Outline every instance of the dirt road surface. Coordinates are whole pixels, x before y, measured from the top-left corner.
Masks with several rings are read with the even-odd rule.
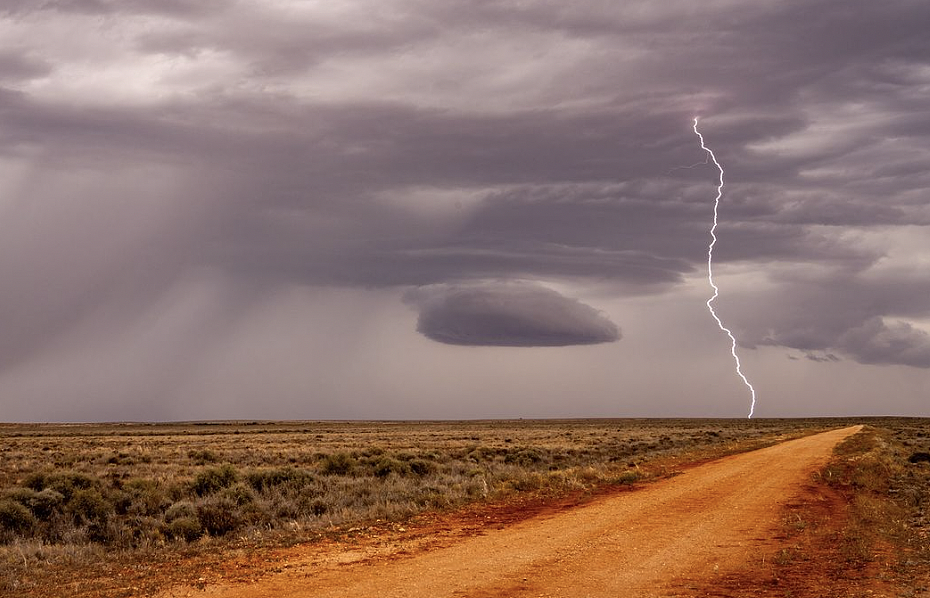
[[[214,586],[173,595],[203,597],[244,598],[286,597],[295,598],[448,598],[549,597],[572,598],[662,597],[695,595],[692,589],[713,587],[713,580],[761,561],[783,524],[783,505],[795,499],[814,471],[826,464],[835,445],[862,428],[857,426],[811,436],[704,464],[636,491],[605,497],[569,511],[535,518],[431,550],[382,556],[352,563],[329,562],[294,568],[247,585]]]

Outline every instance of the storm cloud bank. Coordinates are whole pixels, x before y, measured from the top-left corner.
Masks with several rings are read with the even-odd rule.
[[[406,299],[420,309],[416,329],[428,338],[447,344],[481,346],[546,347],[596,344],[620,340],[620,330],[604,315],[593,308],[574,299],[568,298],[551,289],[527,283],[510,282],[463,286],[440,285],[418,289],[407,294]]]
[[[212,395],[219,417],[238,413],[228,397],[242,389],[274,385],[281,396],[314,397],[299,416],[314,417],[322,395],[313,384],[332,376],[326,391],[346,405],[406,384],[410,376],[393,373],[350,392],[348,384],[422,344],[442,357],[494,369],[480,351],[442,351],[415,332],[417,316],[400,299],[411,288],[430,297],[417,304],[422,334],[450,343],[526,346],[601,342],[595,349],[503,352],[514,363],[558,354],[563,364],[600,350],[611,368],[635,368],[610,356],[655,341],[651,361],[675,371],[695,363],[689,355],[664,356],[676,346],[704,352],[720,340],[706,313],[706,256],[716,175],[690,129],[693,116],[727,172],[713,265],[721,287],[720,316],[734,329],[755,374],[791,379],[784,367],[811,367],[827,389],[841,370],[909,381],[901,400],[923,409],[930,357],[930,111],[930,3],[922,0],[850,3],[846,0],[511,1],[415,0],[312,2],[156,0],[8,0],[0,8],[0,417],[53,418],[63,400],[75,405],[72,417],[188,417],[189,406]],[[590,394],[614,403],[607,370],[591,376]],[[422,376],[421,406],[448,389],[446,382]],[[556,388],[555,361],[521,378]],[[626,372],[630,381],[667,387],[670,376],[650,377],[646,367]],[[333,359],[305,384],[294,380],[323,354]],[[325,415],[366,417],[368,410],[348,408]],[[582,297],[610,315],[602,315],[569,297]]]

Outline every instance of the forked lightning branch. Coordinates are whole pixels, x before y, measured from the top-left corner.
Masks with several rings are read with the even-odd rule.
[[[731,353],[736,365],[736,372],[751,392],[751,403],[748,418],[753,417],[756,401],[756,393],[754,388],[742,371],[741,363],[737,353],[737,342],[731,330],[724,326],[714,309],[713,305],[719,294],[719,290],[713,279],[713,250],[717,240],[715,232],[718,225],[718,211],[724,185],[724,170],[711,149],[706,146],[703,136],[698,129],[699,116],[693,118],[693,130],[700,140],[701,148],[707,153],[719,172],[719,182],[717,186],[717,192],[714,203],[713,218],[713,223],[710,230],[711,240],[708,247],[708,256],[707,260],[708,270],[708,281],[713,290],[713,295],[707,300],[706,304],[712,316],[721,330],[727,334],[731,341]]]

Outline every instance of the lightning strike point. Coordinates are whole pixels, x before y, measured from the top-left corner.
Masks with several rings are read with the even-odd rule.
[[[707,154],[719,171],[719,180],[716,197],[714,203],[713,224],[710,230],[711,240],[708,246],[708,281],[713,290],[713,294],[706,302],[709,311],[720,329],[727,334],[731,341],[731,354],[736,364],[736,372],[751,393],[751,403],[748,418],[753,417],[756,401],[756,393],[754,388],[742,371],[741,363],[736,350],[737,342],[732,332],[724,326],[714,309],[713,304],[719,295],[719,289],[713,281],[713,250],[717,240],[715,232],[718,225],[718,211],[724,185],[724,170],[716,158],[714,152],[706,146],[703,136],[698,129],[699,117],[695,116],[693,120],[693,131],[699,138],[701,147]]]

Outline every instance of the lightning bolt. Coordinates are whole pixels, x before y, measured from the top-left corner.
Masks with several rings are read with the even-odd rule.
[[[718,225],[718,210],[724,186],[724,170],[711,149],[706,146],[703,136],[698,129],[699,116],[693,118],[693,131],[699,138],[701,147],[707,154],[719,171],[719,183],[717,187],[717,193],[714,204],[713,223],[710,233],[712,239],[708,246],[708,281],[713,290],[713,294],[706,302],[709,311],[720,329],[728,335],[731,341],[731,353],[736,365],[736,371],[738,375],[749,390],[752,398],[748,418],[753,417],[756,401],[756,391],[742,371],[741,363],[736,350],[737,342],[731,330],[724,326],[714,309],[713,304],[719,295],[719,289],[713,281],[713,250],[717,240],[715,232]]]

